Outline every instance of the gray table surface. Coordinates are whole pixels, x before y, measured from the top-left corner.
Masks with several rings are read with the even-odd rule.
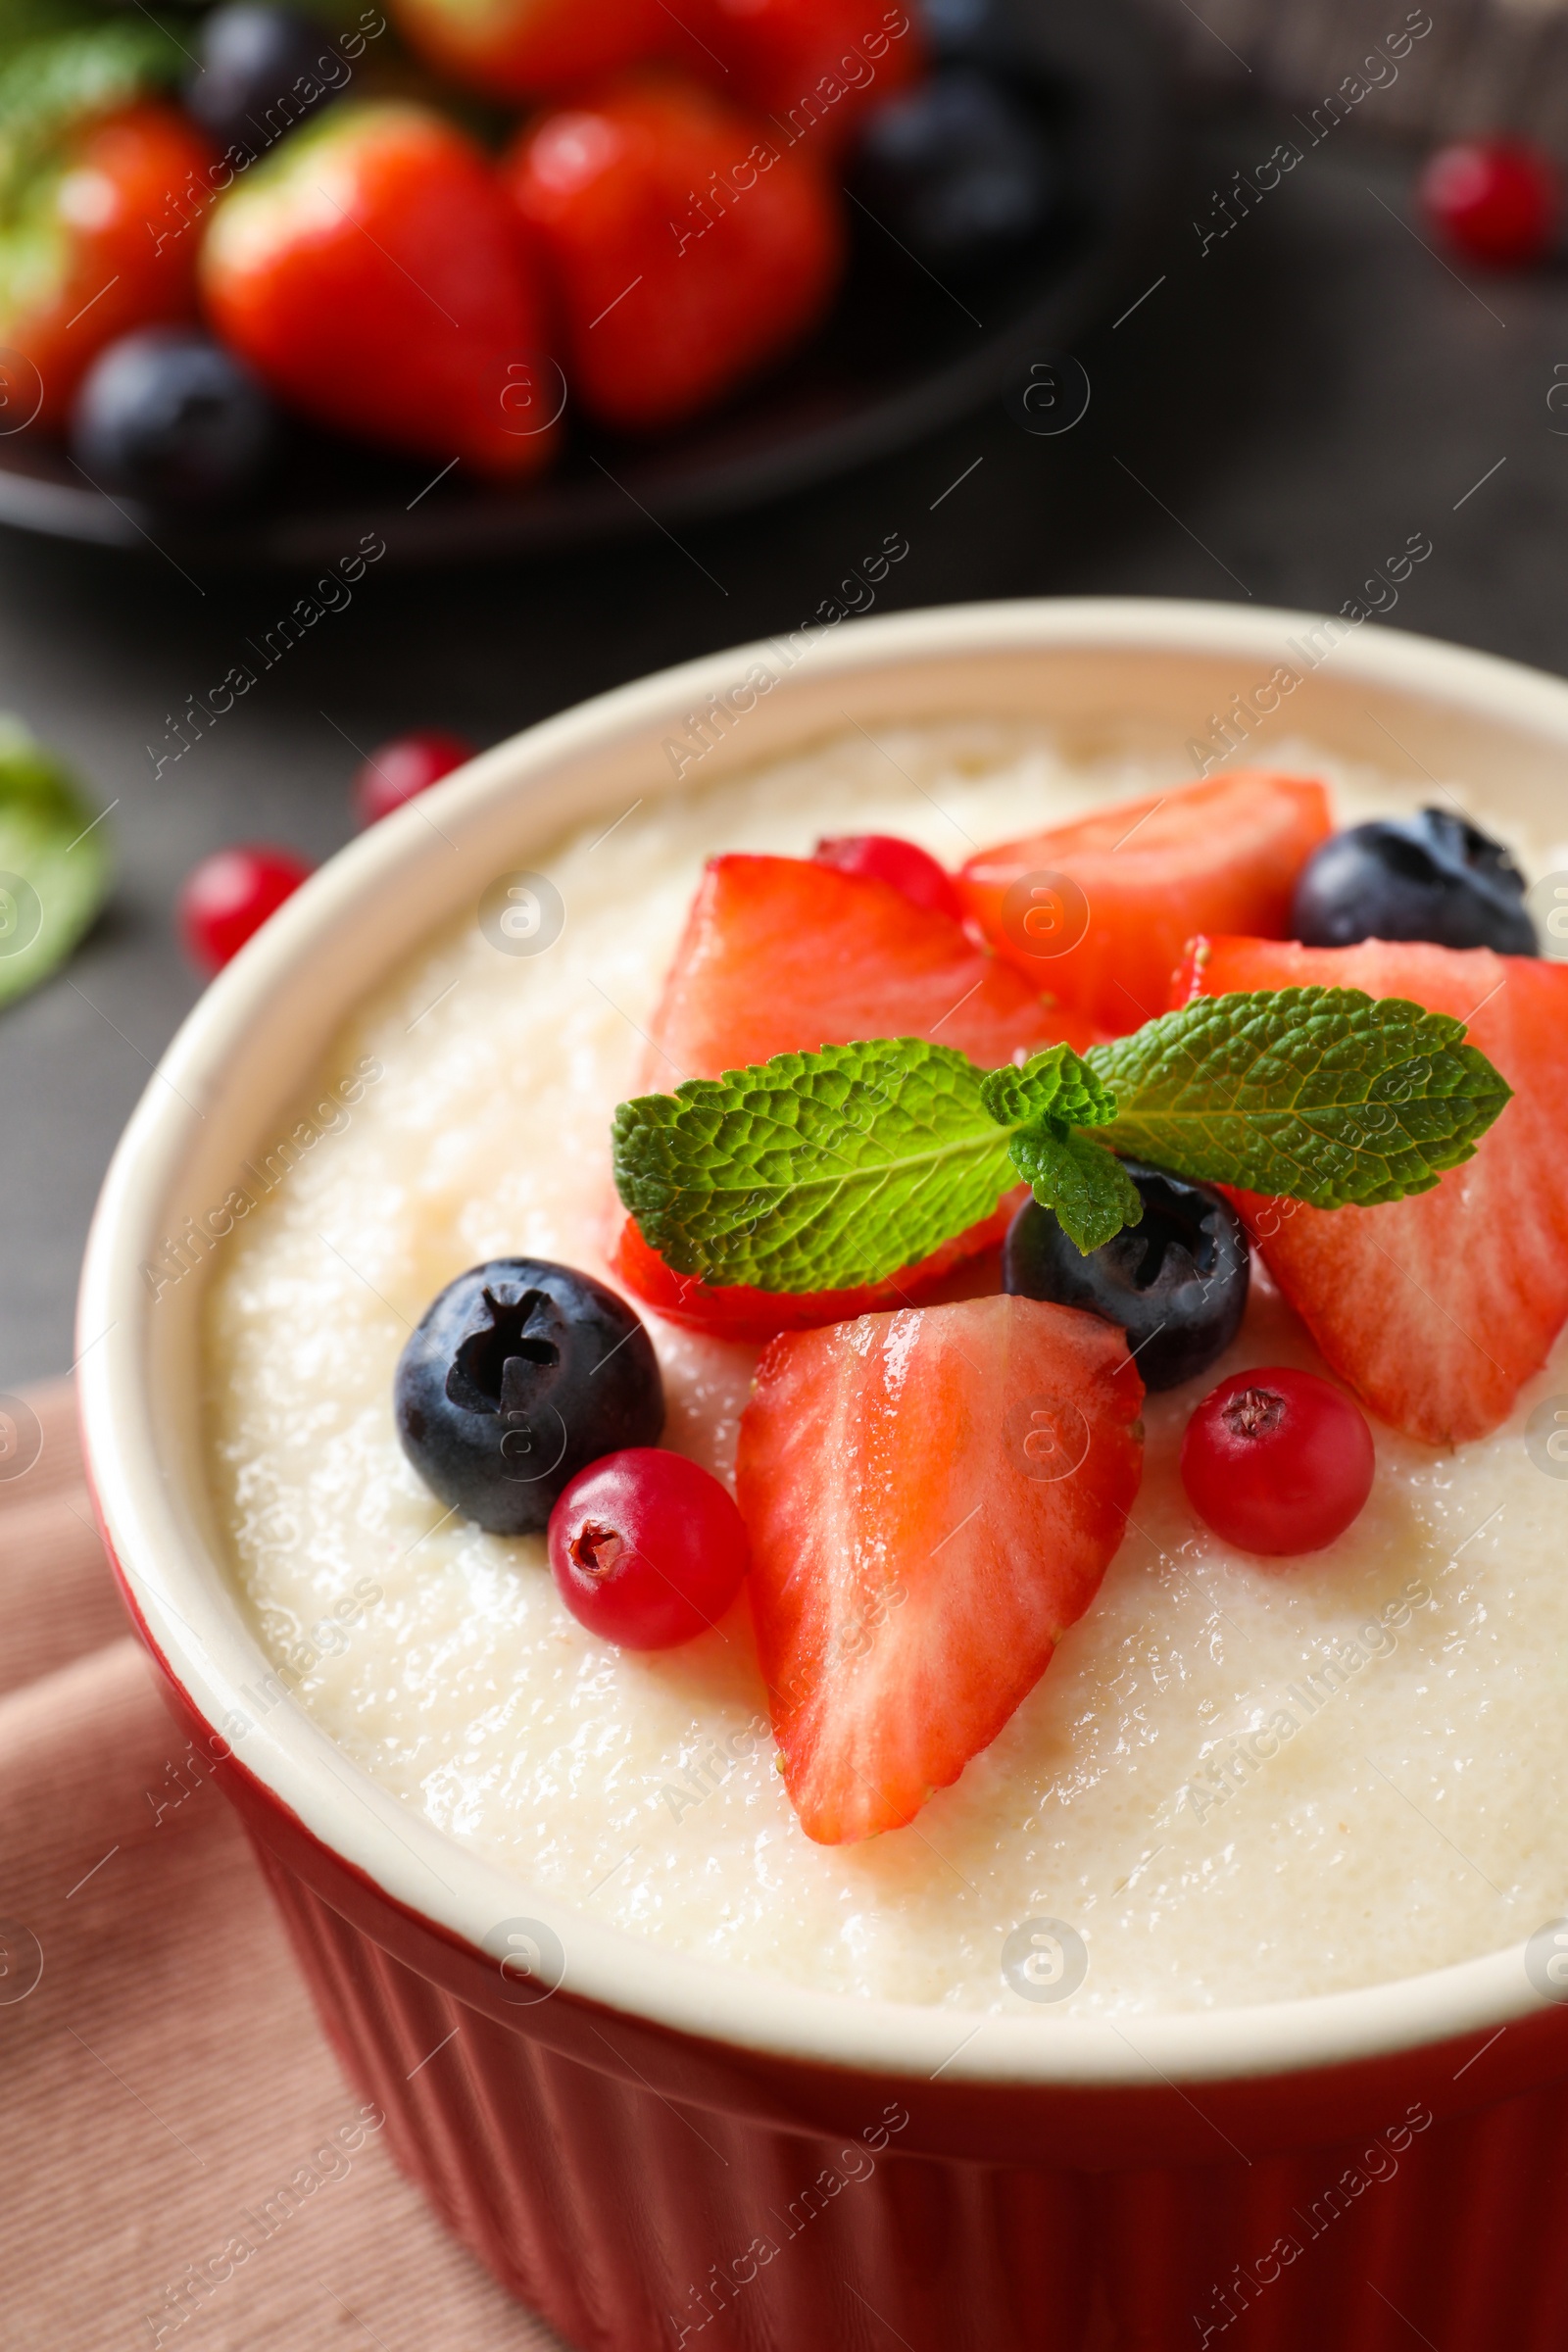
[[[1568,672],[1568,445],[1546,396],[1568,373],[1568,275],[1459,278],[1413,233],[1410,155],[1346,136],[1312,154],[1233,234],[1201,256],[1183,201],[1149,264],[1150,298],[1081,348],[1094,395],[1082,424],[1056,439],[1026,435],[1002,406],[874,472],[734,523],[529,568],[364,578],[350,608],[324,620],[179,762],[152,772],[168,714],[210,686],[299,592],[283,579],[190,582],[167,566],[0,537],[0,701],[71,755],[113,811],[121,877],[108,914],[67,971],[0,1018],[0,1389],[69,1367],[74,1283],[86,1225],[106,1161],[154,1061],[198,991],[171,933],[171,906],[181,877],[207,850],[234,838],[277,838],[320,858],[347,839],[354,752],[412,724],[445,724],[487,744],[590,694],[676,661],[800,622],[863,549],[897,528],[911,542],[887,601],[908,606],[1028,594],[1137,593],[1337,609],[1387,552],[1420,529],[1435,541],[1392,622]],[[1263,114],[1239,111],[1195,131],[1197,197],[1267,156],[1279,132]]]

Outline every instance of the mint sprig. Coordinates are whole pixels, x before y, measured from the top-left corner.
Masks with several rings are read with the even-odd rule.
[[[1311,987],[1200,999],[1091,1053],[1094,1066],[1117,1100],[1104,1139],[1117,1151],[1192,1178],[1295,1199],[1320,1208],[1391,1201],[1434,1187],[1442,1173],[1474,1155],[1475,1144],[1508,1102],[1512,1091],[1484,1054],[1466,1043],[1464,1023],[1400,999],[1372,999],[1357,991]]]
[[[1468,1156],[1511,1091],[1454,1019],[1353,991],[1306,988],[1203,999],[1081,1057],[1064,1045],[988,1074],[956,1050],[909,1038],[827,1047],[621,1103],[615,1115],[612,1153],[617,1191],[646,1240],[677,1273],[786,1294],[856,1287],[884,1280],[988,1215],[1020,1175],[1085,1253],[1142,1218],[1142,1202],[1117,1154],[1146,1159],[1175,1174],[1294,1198],[1321,1207],[1386,1201],[1424,1190]]]

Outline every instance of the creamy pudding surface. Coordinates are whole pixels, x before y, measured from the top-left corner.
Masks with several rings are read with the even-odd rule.
[[[1227,1373],[1264,1362],[1324,1367],[1254,1253],[1249,1315],[1231,1351],[1190,1386],[1148,1399],[1145,1482],[1099,1597],[999,1739],[906,1828],[852,1847],[815,1846],[799,1827],[776,1770],[744,1595],[716,1633],[662,1654],[621,1651],[589,1635],[559,1602],[540,1539],[501,1540],[444,1512],[404,1457],[392,1421],[392,1374],[408,1333],[454,1275],[498,1255],[541,1255],[599,1274],[614,1215],[608,1139],[614,1103],[642,1087],[646,1031],[705,858],[724,849],[808,856],[819,834],[898,832],[955,865],[978,849],[1183,777],[1176,764],[1064,766],[1045,730],[962,725],[850,735],[734,781],[634,806],[529,858],[560,891],[565,926],[544,953],[505,953],[474,914],[416,949],[350,1022],[297,1111],[253,1157],[255,1206],[219,1248],[206,1296],[205,1385],[211,1482],[238,1591],[289,1690],[359,1765],[450,1835],[549,1898],[668,1947],[820,1990],[1052,2018],[1269,2001],[1376,1984],[1515,1943],[1568,1906],[1568,1724],[1558,1663],[1568,1646],[1568,1483],[1538,1468],[1524,1437],[1531,1410],[1568,1385],[1563,1343],[1494,1437],[1443,1452],[1374,1423],[1379,1476],[1361,1518],[1324,1552],[1270,1564],[1230,1550],[1195,1518],[1177,1476],[1177,1448],[1194,1402]],[[649,1315],[670,1403],[665,1443],[727,1474],[757,1350],[681,1332]],[[1003,1962],[1008,1937],[1043,1917],[1081,1936],[1089,1969],[1070,1999],[1031,2006]],[[1423,798],[1295,745],[1274,764],[1330,778],[1342,823]],[[1529,871],[1552,862],[1547,846],[1512,836]],[[1453,784],[1483,824],[1484,795]]]

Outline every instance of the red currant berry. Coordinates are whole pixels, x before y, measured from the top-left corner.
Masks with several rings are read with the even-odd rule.
[[[667,1648],[686,1642],[716,1624],[733,1601],[750,1565],[749,1541],[739,1512],[724,1486],[695,1462],[662,1447],[630,1447],[604,1456],[579,1473],[558,1498],[549,1522],[548,1544],[552,1571],[564,1602],[581,1624],[608,1641],[636,1649]]]
[[[814,860],[855,875],[876,879],[892,887],[917,906],[962,921],[963,908],[952,876],[927,852],[903,838],[879,835],[820,839],[813,854]]]
[[[474,756],[474,747],[458,736],[438,730],[414,731],[377,747],[357,771],[351,787],[355,810],[360,827],[368,827],[401,807]]]
[[[1238,1373],[1220,1384],[1195,1409],[1184,1436],[1179,1467],[1188,1497],[1200,1517],[1220,1537],[1246,1550],[1272,1555],[1311,1552],[1331,1543],[1352,1523],[1369,1497],[1375,1471],[1375,1450],[1369,1426],[1355,1402],[1326,1380],[1296,1369],[1270,1367]]]
[[[308,878],[313,868],[287,851],[261,845],[227,847],[203,859],[185,879],[177,903],[178,928],[187,953],[199,968],[211,975],[230,960],[269,917]]]
[[[1421,175],[1420,194],[1428,219],[1453,250],[1498,267],[1525,266],[1545,258],[1556,242],[1562,208],[1561,180],[1552,160],[1541,151],[1516,141],[1461,142],[1443,148],[1430,159]]]

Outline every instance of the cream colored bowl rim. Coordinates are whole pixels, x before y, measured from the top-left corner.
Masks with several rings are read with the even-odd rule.
[[[834,2066],[975,2082],[1131,2085],[1254,2077],[1335,2066],[1492,2031],[1545,2006],[1526,1976],[1522,1943],[1466,1963],[1358,1991],[1247,2007],[1082,2018],[1047,2005],[999,2016],[815,1992],[675,1952],[616,1931],[456,1842],[360,1770],[291,1700],[273,1707],[245,1739],[241,1760],[315,1836],[402,1905],[477,1947],[497,1924],[525,1916],[553,1928],[565,1951],[564,1989],[701,2039]],[[158,1395],[151,1343],[154,1303],[136,1269],[158,1250],[163,1214],[215,1072],[249,1051],[285,977],[325,956],[332,930],[428,852],[428,815],[449,832],[501,824],[533,781],[653,723],[668,728],[777,651],[765,643],[707,657],[594,699],[494,747],[413,808],[379,824],[332,858],[206,991],[173,1040],[133,1114],[108,1172],[89,1238],[79,1300],[77,1389],[91,1477],[108,1537],[153,1643],[207,1721],[220,1727],[268,1661],[236,1611],[221,1571],[178,1502],[183,1467],[168,1435],[189,1401]],[[845,624],[811,642],[812,683],[901,664],[1074,650],[1277,662],[1284,641],[1321,624],[1314,614],[1171,600],[1029,600],[923,611]],[[1450,711],[1568,748],[1568,686],[1519,665],[1401,632],[1362,626],[1334,650],[1336,676],[1429,700]]]

